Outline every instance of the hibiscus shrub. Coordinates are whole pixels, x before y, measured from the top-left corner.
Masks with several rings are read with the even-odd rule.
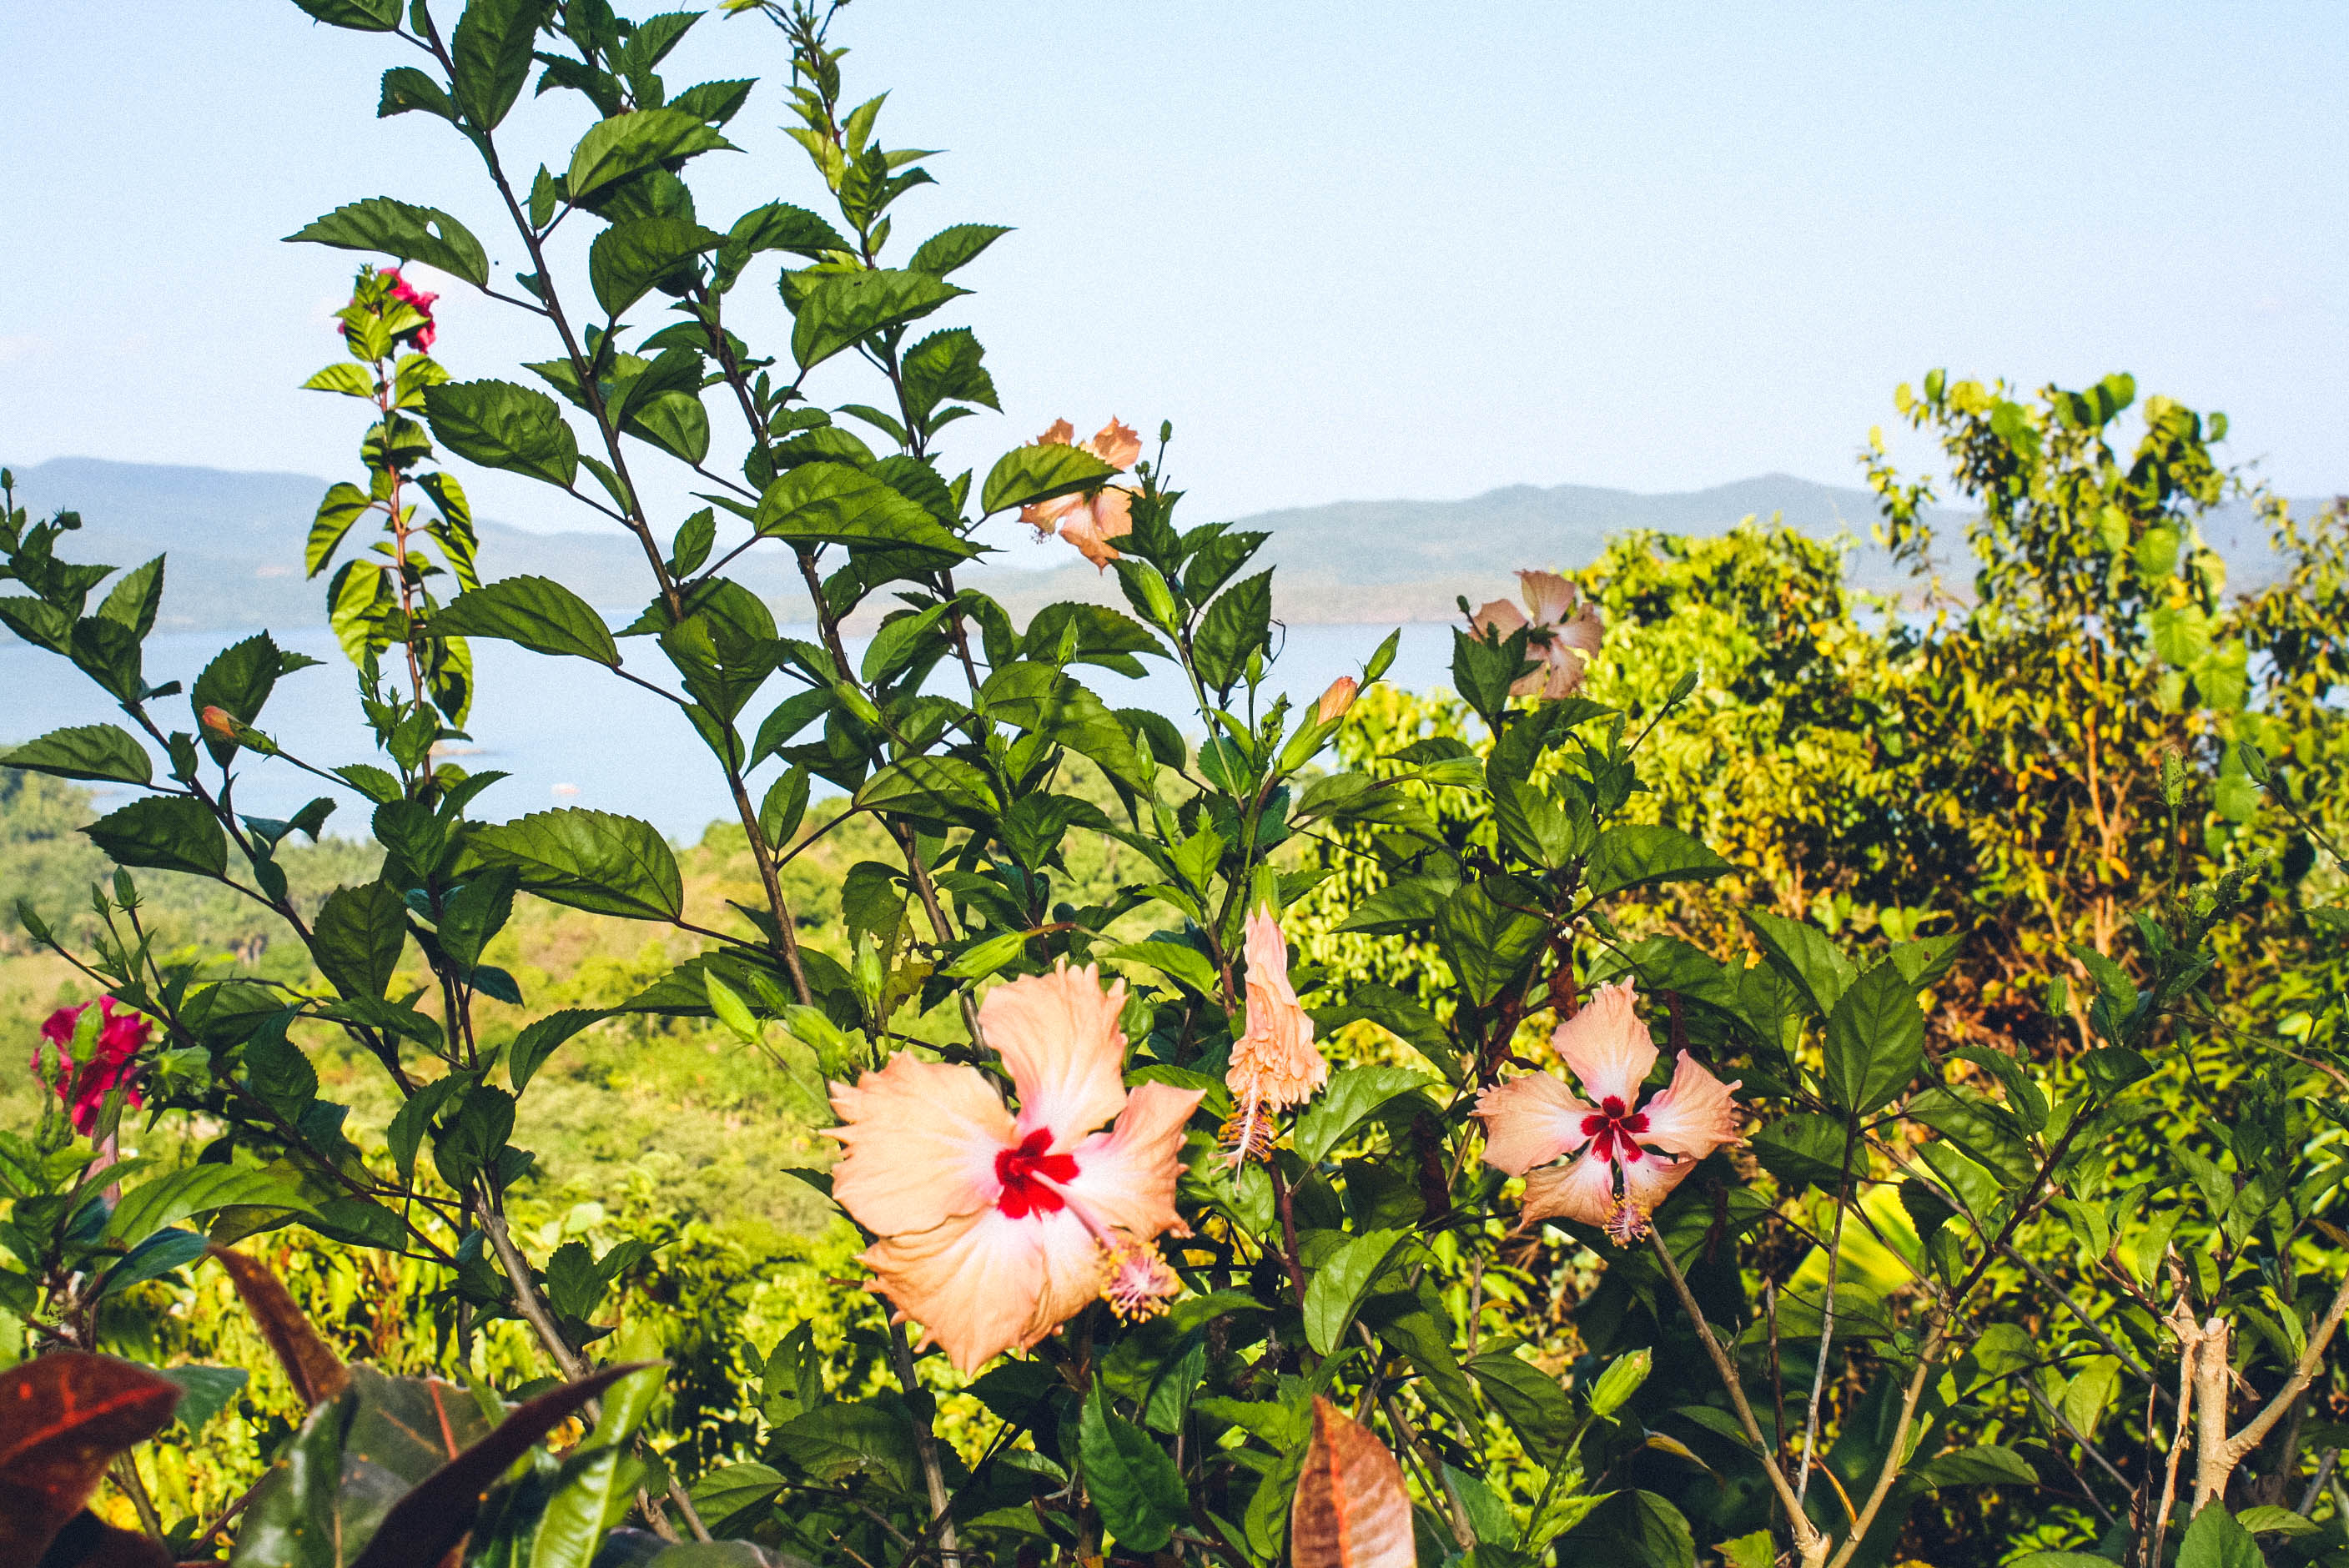
[[[1694,943],[1659,912],[1737,868],[1648,809],[1641,748],[1697,686],[1612,705],[1585,689],[1606,628],[1575,583],[1537,571],[1454,633],[1460,729],[1361,723],[1394,640],[1306,709],[1277,695],[1271,572],[1247,572],[1264,535],[1179,522],[1164,455],[1115,419],[1083,445],[1066,421],[976,475],[940,468],[939,432],[997,397],[976,336],[933,321],[967,290],[948,280],[1005,232],[964,222],[892,252],[897,204],[930,177],[845,91],[832,7],[728,0],[781,30],[792,110],[831,211],[773,203],[706,227],[688,181],[753,84],[667,86],[657,70],[695,15],[625,20],[591,0],[472,0],[446,33],[428,0],[297,0],[313,17],[415,49],[381,79],[381,112],[440,117],[476,152],[527,268],[506,280],[457,216],[381,196],[342,206],[293,237],[433,269],[533,318],[546,391],[438,366],[432,295],[370,263],[339,320],[349,355],[310,383],[369,404],[365,480],[327,492],[306,550],[316,576],[363,521],[387,537],[336,571],[327,596],[378,755],[337,764],[290,755],[263,727],[274,686],[312,662],[251,637],[197,676],[179,729],[143,666],[163,562],[122,573],[59,558],[78,520],[5,511],[5,624],[91,676],[129,719],[55,731],[0,762],[142,792],[86,830],[120,867],[88,952],[23,918],[105,995],[56,1026],[35,1067],[60,1100],[35,1138],[0,1138],[10,1252],[0,1294],[46,1352],[0,1377],[0,1547],[54,1564],[216,1553],[250,1563],[1224,1562],[1258,1565],[1589,1563],[1879,1565],[1895,1557],[1921,1501],[2019,1498],[2037,1533],[2002,1542],[2146,1565],[2349,1550],[2331,1505],[2330,1349],[2348,1300],[2327,1207],[2344,1163],[2320,1152],[2338,1009],[2211,1085],[2179,1036],[2218,1026],[2216,933],[2253,917],[2250,866],[2147,892],[2130,952],[2077,949],[2093,985],[2081,1049],[2041,1064],[1982,1045],[1930,1052],[1927,1008],[1963,939],[1891,931],[1862,946],[1765,906],[1743,909],[1744,944]],[[709,1018],[781,1065],[842,1156],[804,1172],[865,1238],[859,1280],[891,1313],[851,1340],[895,1386],[843,1387],[804,1325],[781,1336],[741,1402],[756,1441],[695,1475],[655,1438],[661,1377],[598,1320],[642,1243],[532,1253],[510,1219],[533,1157],[512,1142],[534,1075],[581,1030],[624,1014]],[[700,908],[651,825],[585,809],[482,818],[500,777],[435,758],[468,720],[477,638],[598,665],[665,697],[727,782],[764,897]],[[235,1519],[166,1521],[122,1463],[144,1538],[82,1513],[109,1461],[204,1389],[107,1358],[107,1296],[183,1269],[227,1269],[311,1410]],[[239,1241],[287,1226],[423,1271],[453,1384],[340,1365]],[[650,598],[621,631],[554,581],[478,578],[470,507],[434,451],[556,486],[640,543]],[[517,980],[482,956],[523,895],[692,934],[701,951],[617,1008],[552,1011],[502,1040],[476,1026],[481,998],[524,1006]],[[208,877],[274,913],[312,956],[319,985],[268,984],[174,956],[141,915],[139,872]],[[278,849],[324,827],[334,795],[279,821],[234,809],[241,769],[297,768],[369,800],[381,871],[307,913],[290,901]],[[1131,610],[1055,604],[1025,625],[954,579],[984,519],[1014,513],[1114,574]],[[819,781],[897,846],[842,889],[847,962],[809,946],[781,883]],[[2094,524],[2130,552],[2203,496],[2201,430],[2170,423],[2164,468],[2192,482],[2117,489]],[[811,593],[815,636],[792,637],[724,567],[753,548],[789,552]],[[1193,735],[1086,685],[1152,656],[1181,670],[1196,703]],[[321,1097],[318,1055],[372,1062],[398,1098],[379,1129]],[[536,66],[540,120],[585,106],[585,133],[543,165],[509,119]],[[1068,848],[1085,835],[1118,845],[1130,878],[1100,902],[1071,903]],[[2075,1240],[2123,1305],[2092,1314],[2045,1274],[2050,1236]],[[699,477],[708,508],[657,521],[631,473],[674,461]],[[1290,947],[1308,920],[1410,965],[1321,966]],[[124,1116],[185,1127],[192,1160],[115,1159]],[[543,1373],[493,1387],[481,1333],[525,1324]],[[790,332],[762,355],[740,284],[774,280]],[[2174,758],[2161,786],[2172,838],[2184,834],[2199,779]],[[2235,738],[2226,779],[2268,779],[2264,754]],[[595,224],[581,269],[552,240]],[[412,951],[431,983],[391,993]]]

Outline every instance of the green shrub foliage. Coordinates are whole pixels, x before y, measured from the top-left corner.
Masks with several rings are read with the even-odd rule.
[[[1447,696],[1383,687],[1394,638],[1309,707],[1276,695],[1280,621],[1260,534],[1191,521],[1167,469],[1171,431],[1056,429],[978,469],[947,471],[941,432],[999,397],[961,303],[1001,227],[916,228],[929,153],[899,147],[813,0],[747,0],[629,21],[595,0],[296,0],[385,61],[379,113],[436,118],[481,184],[462,216],[384,194],[356,199],[289,237],[364,256],[320,389],[367,405],[358,466],[323,497],[306,547],[376,745],[364,758],[297,758],[270,734],[280,683],[330,678],[263,634],[224,648],[185,689],[146,667],[164,571],[70,560],[78,518],[5,508],[0,622],[88,676],[115,710],[0,755],[22,933],[107,1004],[56,1014],[35,1063],[39,1124],[0,1135],[0,1306],[23,1342],[0,1408],[0,1548],[60,1566],[155,1553],[254,1564],[1137,1563],[1775,1564],[2328,1562],[2349,1550],[2337,1464],[2349,1428],[2337,1331],[2348,1303],[2339,845],[2349,529],[2265,501],[2282,579],[2231,599],[2202,521],[2244,489],[2214,452],[2225,423],[2112,376],[2080,392],[1925,377],[1896,407],[1947,459],[1946,496],[1869,449],[1883,542],[1930,587],[1906,603],[1855,594],[1837,548],[1754,521],[1714,540],[1620,534],[1600,560],[1464,616]],[[593,665],[667,701],[667,729],[614,742],[706,750],[737,816],[684,854],[644,821],[577,808],[497,820],[499,774],[460,767],[481,639]],[[795,1169],[758,1171],[753,1202],[832,1226],[822,1238],[745,1240],[640,1171],[589,1193],[524,1144],[555,1096],[621,1092],[564,1057],[692,1045],[812,1140]],[[481,574],[465,465],[545,483],[642,546],[646,602],[617,626],[557,581]],[[730,216],[697,204],[696,175],[761,141],[748,79],[675,83],[661,73],[688,29],[729,26],[780,52],[803,197]],[[1017,514],[1112,573],[1125,605],[1054,604],[1025,624],[957,579],[984,520]],[[440,335],[422,269],[527,317],[545,357],[492,374]],[[753,549],[795,563],[816,624],[799,636],[726,571]],[[634,934],[631,959],[524,961],[527,923]],[[295,769],[331,789],[285,821],[239,810],[239,779]],[[1148,659],[1180,672],[1195,704],[1185,727],[1114,698]],[[638,477],[684,469],[701,505],[664,516]],[[354,794],[371,843],[309,846]],[[123,798],[67,841],[78,804],[61,779]],[[192,1509],[191,1462],[252,1489]],[[60,892],[102,866],[86,916]],[[393,162],[395,191],[447,186]]]

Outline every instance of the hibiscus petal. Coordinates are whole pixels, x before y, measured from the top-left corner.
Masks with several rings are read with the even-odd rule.
[[[1071,970],[1063,958],[1050,974],[1021,978],[995,988],[980,1006],[979,1019],[983,1042],[1001,1056],[1013,1078],[1019,1104],[1017,1130],[1023,1136],[1039,1129],[1051,1130],[1051,1152],[1066,1152],[1087,1134],[1115,1118],[1127,1101],[1122,1073],[1126,1041],[1118,1022],[1126,995],[1122,979],[1104,990],[1094,965]]]
[[[1064,418],[1057,420],[1031,444],[1038,445],[1061,445],[1071,444],[1073,440],[1073,427],[1071,421]]]
[[[1521,1226],[1551,1218],[1564,1218],[1596,1226],[1604,1224],[1613,1212],[1616,1205],[1612,1162],[1586,1152],[1567,1165],[1543,1168],[1527,1174]]]
[[[1140,456],[1142,446],[1137,431],[1113,418],[1087,444],[1094,454],[1113,467],[1122,469],[1131,467]]]
[[[1616,1099],[1627,1111],[1634,1103],[1658,1054],[1647,1028],[1635,1013],[1633,982],[1629,979],[1596,989],[1574,1017],[1558,1026],[1551,1044],[1595,1103]]]
[[[968,1375],[999,1353],[1034,1345],[1096,1296],[1102,1286],[1102,1248],[1077,1216],[1068,1210],[1012,1219],[993,1207],[912,1234],[887,1237],[860,1257],[876,1276],[874,1286],[944,1348],[956,1369]]]
[[[1578,1101],[1565,1083],[1549,1073],[1537,1072],[1484,1090],[1479,1098],[1475,1114],[1484,1120],[1485,1134],[1485,1161],[1512,1175],[1519,1175],[1583,1148],[1591,1136],[1583,1130],[1583,1122],[1595,1109]]]
[[[1526,618],[1516,605],[1506,600],[1495,600],[1485,604],[1472,616],[1472,624],[1478,631],[1492,630],[1504,641],[1527,624]]]
[[[1064,519],[1085,505],[1082,496],[1073,493],[1023,506],[1018,520],[1037,529],[1039,542],[1050,537]]]
[[[1132,1241],[1145,1242],[1166,1231],[1187,1234],[1174,1209],[1175,1186],[1182,1169],[1180,1156],[1185,1125],[1205,1093],[1154,1081],[1135,1088],[1112,1130],[1090,1138],[1071,1151],[1079,1168],[1076,1176],[1065,1183],[1050,1182],[1098,1227],[1121,1231]]]
[[[833,1084],[831,1099],[843,1124],[829,1131],[846,1150],[833,1171],[834,1198],[867,1230],[880,1235],[926,1230],[947,1216],[964,1215],[992,1207],[1001,1190],[994,1164],[1000,1150],[1016,1142],[1012,1118],[984,1074],[969,1065],[926,1062],[900,1051],[878,1072],[864,1074],[854,1085]]]
[[[1283,1109],[1302,1103],[1329,1080],[1329,1064],[1313,1044],[1313,1022],[1301,1007],[1289,977],[1287,944],[1281,929],[1268,911],[1261,911],[1248,919],[1246,928],[1246,1025],[1242,1037],[1233,1046],[1226,1081],[1237,1096]]]
[[[1739,1138],[1738,1110],[1731,1092],[1741,1086],[1742,1080],[1725,1085],[1684,1050],[1678,1055],[1671,1085],[1645,1106],[1646,1130],[1637,1135],[1639,1142],[1699,1161]]]
[[[1649,1152],[1625,1161],[1621,1166],[1624,1189],[1623,1202],[1645,1215],[1652,1212],[1701,1162],[1693,1159],[1667,1160]]]
[[[1517,573],[1531,621],[1537,625],[1553,626],[1564,624],[1576,611],[1578,595],[1574,583],[1558,574],[1543,571],[1521,571]]]

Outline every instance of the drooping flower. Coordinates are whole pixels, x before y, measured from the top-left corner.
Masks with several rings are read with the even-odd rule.
[[[48,1050],[36,1047],[32,1060],[33,1073],[66,1101],[74,1129],[87,1136],[93,1130],[107,1097],[119,1083],[124,1085],[126,1108],[140,1108],[144,1100],[135,1083],[135,1056],[149,1041],[152,1021],[126,1007],[119,1011],[112,997],[99,998],[100,1020],[89,1060],[78,1063],[72,1053],[81,1017],[89,1003],[57,1009],[44,1023],[39,1033]]]
[[[1509,1174],[1526,1176],[1524,1223],[1560,1216],[1606,1229],[1622,1245],[1645,1234],[1653,1211],[1703,1158],[1739,1138],[1736,1080],[1725,1085],[1684,1050],[1679,1053],[1670,1085],[1641,1106],[1640,1093],[1659,1053],[1635,1010],[1632,981],[1598,988],[1583,1007],[1554,1032],[1553,1046],[1590,1099],[1585,1104],[1559,1077],[1535,1072],[1482,1091],[1476,1112],[1486,1128],[1485,1161]]]
[[[389,298],[394,302],[409,305],[425,319],[422,326],[412,330],[408,340],[418,353],[428,353],[437,335],[437,325],[431,309],[439,295],[417,291],[395,270],[388,273],[393,282]]]
[[[1005,1350],[1031,1346],[1099,1295],[1131,1315],[1177,1287],[1153,1243],[1162,1234],[1188,1235],[1173,1205],[1185,1125],[1204,1092],[1156,1083],[1123,1088],[1123,981],[1104,988],[1093,965],[1071,970],[1064,961],[1050,975],[1017,979],[992,991],[979,1008],[980,1035],[1009,1069],[1019,1107],[1008,1109],[988,1078],[971,1065],[929,1062],[900,1051],[881,1069],[832,1088],[844,1154],[833,1172],[833,1196],[878,1241],[861,1256],[901,1315],[917,1321],[964,1373]]]
[[[1354,677],[1342,676],[1333,681],[1319,700],[1316,710],[1317,724],[1327,725],[1343,717],[1354,704],[1359,691],[1359,683]]]
[[[1529,615],[1506,600],[1491,601],[1475,613],[1472,623],[1479,634],[1489,629],[1505,639],[1522,628],[1529,628],[1528,654],[1547,665],[1528,673],[1511,686],[1512,696],[1529,696],[1537,693],[1552,701],[1574,694],[1583,684],[1588,661],[1598,654],[1603,636],[1603,621],[1595,604],[1581,599],[1574,583],[1553,573],[1521,570],[1518,574]]]
[[[1120,552],[1107,542],[1130,533],[1133,490],[1106,484],[1094,490],[1061,496],[1021,508],[1020,520],[1037,528],[1040,541],[1055,533],[1077,547],[1085,557],[1102,571]],[[1138,459],[1142,445],[1136,431],[1113,418],[1081,448],[1119,471],[1127,469]],[[1073,442],[1073,425],[1063,418],[1039,437],[1036,445],[1068,445]]]
[[[1261,1154],[1269,1142],[1269,1114],[1304,1103],[1329,1080],[1329,1065],[1314,1044],[1314,1023],[1300,1005],[1289,975],[1286,938],[1269,909],[1260,909],[1245,925],[1247,1026],[1230,1054],[1226,1078],[1235,1101],[1235,1114],[1228,1133],[1236,1164]]]

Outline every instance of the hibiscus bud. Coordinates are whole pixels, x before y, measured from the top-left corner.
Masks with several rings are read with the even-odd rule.
[[[1355,703],[1360,685],[1354,677],[1341,676],[1332,682],[1319,698],[1316,711],[1317,723],[1323,725],[1331,724],[1342,718]]]
[[[220,741],[233,743],[237,741],[241,726],[239,720],[226,710],[217,706],[206,706],[199,716],[202,726],[210,737]]]

